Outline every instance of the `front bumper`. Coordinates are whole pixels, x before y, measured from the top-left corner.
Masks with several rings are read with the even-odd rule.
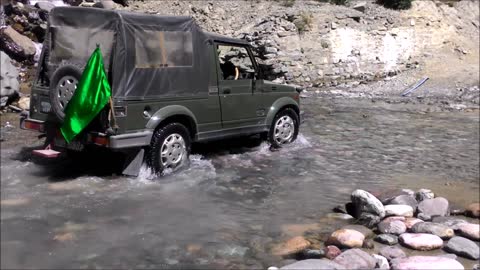
[[[117,135],[110,135],[98,132],[89,132],[83,136],[83,139],[74,141],[69,144],[62,142],[63,138],[58,130],[56,132],[56,137],[54,141],[55,145],[62,148],[68,148],[79,149],[79,144],[87,145],[91,144],[108,148],[115,149],[113,150],[147,146],[150,144],[151,138],[153,134],[153,130],[147,130],[123,134]],[[45,121],[28,118],[28,115],[22,115],[20,119],[20,128],[26,130],[33,130],[42,133],[46,133],[47,129]]]

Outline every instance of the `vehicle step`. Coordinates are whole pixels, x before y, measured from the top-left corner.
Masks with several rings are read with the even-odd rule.
[[[34,155],[47,158],[54,158],[58,157],[61,153],[61,152],[50,149],[45,149],[41,150],[33,150],[32,153]]]

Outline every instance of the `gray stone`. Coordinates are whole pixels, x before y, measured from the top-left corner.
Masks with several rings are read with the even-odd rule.
[[[302,270],[324,269],[345,269],[345,267],[333,261],[331,261],[327,259],[309,259],[300,261],[281,267],[280,269]]]
[[[399,242],[405,246],[417,250],[426,251],[441,248],[443,245],[443,240],[439,237],[435,235],[430,234],[418,233],[405,233],[399,236]]]
[[[391,269],[397,270],[418,269],[452,269],[450,270],[459,269],[464,269],[463,265],[457,261],[452,259],[439,256],[413,256],[411,257],[392,260],[391,265]]]
[[[430,199],[425,199],[420,202],[417,209],[419,214],[420,213],[421,213],[427,216],[433,217],[436,216],[448,216],[449,204],[447,199],[440,197],[436,197],[438,198]]]
[[[342,247],[352,248],[357,247],[362,247],[365,236],[361,233],[355,230],[347,229],[341,229],[336,231],[331,234],[327,241],[327,244]]]
[[[375,269],[384,269],[382,270],[390,269],[390,266],[387,259],[383,256],[375,254],[371,255],[376,259],[376,264]]]
[[[454,230],[456,230],[457,229],[459,224],[468,223],[467,221],[459,218],[451,217],[446,217],[436,216],[438,217],[433,217],[432,222],[442,224]]]
[[[352,7],[352,8],[361,12],[365,12],[366,8],[366,2],[359,2]]]
[[[414,211],[412,207],[408,205],[398,205],[390,204],[392,205],[387,205],[383,208],[385,208],[385,216],[396,216],[413,217],[413,215]]]
[[[372,256],[365,252],[360,249],[350,249],[345,251],[334,259],[334,262],[338,263],[348,269],[373,269],[376,264],[376,259],[372,257]]]
[[[477,244],[470,240],[463,237],[452,237],[448,242],[444,248],[447,252],[450,252],[462,257],[465,257],[470,259],[477,260],[480,258],[480,248]]]
[[[356,221],[357,224],[365,226],[369,228],[372,228],[376,226],[381,220],[381,219],[379,216],[367,213],[362,213],[358,218]]]
[[[375,237],[374,240],[380,243],[390,245],[394,245],[398,243],[398,237],[394,235],[390,234],[380,234]]]
[[[377,197],[383,204],[388,205],[386,204],[391,204],[390,202],[397,197],[403,195],[411,195],[409,190],[403,189],[390,189],[380,193]]]
[[[388,260],[390,261],[391,260],[399,258],[403,258],[407,256],[406,255],[404,251],[397,247],[382,247],[384,248],[380,249],[379,254],[383,256]]]
[[[14,29],[10,25],[5,28],[0,30],[0,40],[3,40],[0,43],[0,48],[12,58],[17,61],[32,60],[36,52],[36,49],[33,41],[19,33]]]
[[[369,192],[362,190],[358,189],[351,193],[351,200],[355,207],[356,215],[358,218],[363,213],[369,213],[378,216],[382,219],[385,215],[385,210],[383,204],[374,196]]]
[[[418,205],[418,203],[417,201],[413,196],[409,195],[399,195],[390,201],[389,204],[396,205],[408,205],[412,207],[414,211],[415,211]]]
[[[448,239],[454,236],[454,231],[450,228],[442,224],[429,222],[420,222],[411,227],[411,231],[415,233],[426,233],[435,235],[443,239]]]
[[[325,251],[323,250],[311,249],[307,249],[302,252],[303,257],[306,259],[320,259],[325,257]]]
[[[433,199],[435,197],[433,192],[431,190],[427,189],[419,189],[415,194],[416,199],[419,203],[420,202],[426,199]]]
[[[42,2],[37,2],[34,6],[40,9],[50,12],[55,6],[53,3],[46,1],[40,1]]]
[[[1,80],[0,87],[1,85],[0,93],[0,97],[9,96],[19,91],[19,84],[18,77],[19,73],[16,67],[12,63],[11,58],[2,51],[0,53],[0,61],[1,67],[0,72]]]
[[[424,213],[418,213],[417,216],[417,218],[423,221],[431,221],[432,219],[432,217],[431,216]]]
[[[399,235],[405,232],[406,230],[406,226],[403,221],[395,220],[390,220],[388,221],[383,221],[378,224],[378,229],[381,233],[386,234],[390,234]]]

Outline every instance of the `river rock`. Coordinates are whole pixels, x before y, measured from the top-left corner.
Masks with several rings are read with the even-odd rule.
[[[292,255],[302,251],[308,248],[311,244],[311,243],[301,236],[297,236],[288,240],[285,242],[275,245],[272,249],[272,254],[278,256],[283,256]]]
[[[374,227],[381,221],[381,217],[379,216],[368,213],[362,213],[360,217],[357,218],[356,223],[360,225],[363,225],[369,228],[373,228]]]
[[[325,257],[325,252],[324,250],[314,249],[307,249],[302,252],[302,254],[303,258],[308,259],[320,259]]]
[[[22,35],[10,26],[5,27],[7,28],[0,29],[0,49],[6,53],[12,58],[17,61],[31,60],[36,53],[36,49],[34,44],[32,40],[27,37]]]
[[[398,238],[396,235],[388,234],[380,234],[375,237],[374,240],[380,243],[390,245],[394,245],[398,243]]]
[[[465,220],[453,217],[443,217],[437,216],[439,217],[434,217],[432,220],[432,222],[442,224],[456,231],[458,224],[469,223]]]
[[[420,189],[415,193],[415,197],[418,202],[420,202],[426,199],[433,199],[435,196],[433,192],[429,189]]]
[[[343,266],[347,269],[373,269],[376,264],[376,259],[372,257],[372,256],[365,252],[360,249],[350,249],[345,251],[334,259],[333,261]]]
[[[284,269],[284,270],[288,269],[295,270],[303,270],[324,269],[345,269],[345,267],[333,261],[331,261],[327,259],[308,259],[306,260],[302,260],[282,267],[279,269]]]
[[[363,234],[365,238],[370,238],[374,236],[375,235],[374,232],[365,226],[361,225],[351,224],[353,225],[347,225],[341,228],[344,229],[348,229],[357,231]]]
[[[375,245],[372,239],[365,239],[363,243],[362,248],[367,249],[374,249],[375,247]]]
[[[468,216],[475,217],[477,218],[480,217],[480,203],[472,203],[474,204],[470,204],[466,209],[466,212]]]
[[[354,217],[348,214],[338,213],[328,213],[326,216],[326,217],[331,219],[346,220],[353,220],[354,218]]]
[[[411,229],[412,232],[417,233],[426,233],[435,235],[443,239],[448,239],[454,236],[454,231],[450,228],[442,224],[429,222],[422,222],[415,224]]]
[[[402,221],[396,220],[392,220],[394,221],[383,221],[378,224],[378,229],[381,233],[386,234],[390,234],[399,235],[405,232],[406,231],[406,227],[404,223]]]
[[[389,189],[378,194],[377,198],[385,205],[390,204],[391,201],[397,197],[400,196],[404,195],[411,196],[411,195],[408,190],[402,189]]]
[[[365,236],[361,233],[355,230],[347,229],[341,229],[332,233],[328,240],[327,241],[328,244],[334,245],[342,247],[353,248],[358,247],[362,247]]]
[[[422,220],[417,218],[409,217],[410,218],[406,218],[404,222],[408,230],[412,228],[415,224],[422,222],[425,222]]]
[[[375,258],[376,262],[375,270],[376,269],[381,269],[385,270],[390,269],[390,266],[387,259],[383,256],[375,254],[371,255]]]
[[[392,205],[407,205],[411,206],[414,211],[415,211],[418,205],[418,203],[416,199],[413,196],[409,195],[399,195],[393,199],[387,204]]]
[[[417,250],[425,251],[437,249],[443,247],[443,240],[439,237],[435,235],[422,233],[405,233],[399,236],[399,242],[407,247]]]
[[[480,225],[478,224],[466,223],[462,223],[457,225],[457,230],[456,230],[460,235],[475,241],[480,241]]]
[[[425,199],[420,202],[417,209],[419,214],[420,213],[421,213],[431,217],[438,216],[447,216],[448,214],[449,205],[448,200],[442,197],[436,197],[438,198],[430,199]]]
[[[406,255],[404,251],[397,247],[384,247],[380,249],[379,253],[383,256],[388,260],[390,261],[391,260],[399,258],[403,258],[407,256]]]
[[[13,64],[9,56],[2,51],[0,51],[0,59],[1,67],[0,72],[1,80],[0,87],[1,85],[0,94],[1,97],[7,96],[11,96],[19,91],[19,84],[18,77],[19,73],[17,69]]]
[[[351,193],[351,200],[355,207],[356,217],[360,217],[362,213],[369,213],[382,218],[385,216],[385,212],[383,204],[374,196],[368,192],[360,189],[358,189]]]
[[[341,250],[337,247],[333,245],[329,245],[324,248],[325,253],[325,257],[331,260],[332,260],[336,257],[341,254]]]
[[[414,211],[412,207],[408,205],[399,205],[401,204],[396,205],[392,204],[393,205],[387,205],[383,208],[385,208],[385,216],[398,216],[413,217],[413,213]]]
[[[417,215],[417,219],[418,218],[424,221],[431,221],[432,219],[432,217],[431,216],[424,213],[418,213]]]
[[[391,269],[397,270],[401,270],[426,269],[436,270],[437,269],[449,269],[454,270],[458,269],[462,270],[464,269],[463,265],[456,260],[439,256],[412,256],[412,257],[396,259],[391,261]]]
[[[444,248],[447,252],[450,252],[455,254],[459,256],[465,257],[470,259],[477,260],[480,258],[480,248],[477,244],[470,240],[463,237],[452,237],[448,242]]]

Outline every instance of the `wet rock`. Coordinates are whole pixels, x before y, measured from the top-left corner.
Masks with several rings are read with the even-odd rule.
[[[20,206],[25,205],[29,203],[30,203],[30,199],[26,198],[18,198],[16,199],[5,199],[0,201],[0,205],[3,206]]]
[[[417,201],[413,196],[409,195],[399,195],[390,201],[388,204],[395,205],[407,205],[411,206],[414,211],[415,211],[418,205],[418,203]]]
[[[431,216],[424,213],[418,213],[417,216],[417,218],[421,219],[423,221],[431,221],[432,219],[432,217]]]
[[[409,217],[411,218],[406,218],[404,222],[407,228],[407,230],[411,229],[415,224],[422,222],[425,222],[422,220],[417,218]]]
[[[363,190],[358,189],[351,193],[351,200],[355,207],[356,217],[360,217],[362,214],[367,213],[372,214],[381,218],[385,217],[385,210],[383,204],[374,196],[368,192]]]
[[[341,250],[337,247],[333,245],[329,245],[324,248],[325,253],[325,257],[331,260],[332,260],[337,257],[337,256],[341,254]]]
[[[381,217],[379,216],[367,213],[363,213],[356,221],[357,224],[365,226],[369,228],[373,228],[374,227],[381,221]]]
[[[433,192],[429,189],[420,189],[415,193],[415,197],[418,202],[420,202],[426,199],[433,199],[435,196]]]
[[[430,199],[425,199],[420,202],[417,209],[419,214],[421,213],[428,216],[432,217],[437,216],[447,216],[448,214],[449,204],[447,199],[440,197],[436,197],[438,198]]]
[[[330,213],[326,215],[327,218],[343,220],[353,220],[354,218],[354,217],[348,214],[334,213]]]
[[[460,235],[475,241],[480,241],[480,226],[479,224],[465,223],[460,223],[462,224],[458,224],[457,226],[456,233],[457,231]]]
[[[394,220],[392,221],[383,221],[378,224],[378,229],[381,233],[386,234],[390,234],[399,235],[405,232],[406,231],[406,227],[404,223],[402,221]]]
[[[411,257],[392,260],[391,265],[391,269],[397,270],[418,269],[452,269],[450,270],[459,269],[464,269],[463,265],[457,261],[452,259],[438,256],[413,256]]]
[[[401,258],[405,258],[406,256],[405,252],[399,248],[397,247],[384,247],[380,249],[379,253],[383,256],[388,260],[390,261],[394,259]]]
[[[375,254],[371,255],[375,258],[376,262],[375,269],[382,269],[387,270],[385,269],[390,269],[390,266],[387,259],[383,256]]]
[[[19,73],[16,67],[12,63],[11,58],[2,51],[0,53],[0,61],[1,65],[0,74],[1,81],[0,86],[1,86],[0,91],[0,96],[2,97],[7,96],[11,96],[19,91],[19,84],[18,77]]]
[[[342,227],[342,229],[348,229],[357,231],[363,234],[365,238],[370,238],[374,236],[375,235],[374,232],[365,226],[361,225],[357,225],[353,224],[351,225],[347,225]]]
[[[292,255],[300,252],[310,247],[311,243],[304,238],[305,237],[298,236],[293,238],[292,238],[282,243],[275,245],[271,250],[273,255],[279,256],[283,256]]]
[[[303,270],[324,269],[330,269],[334,270],[339,269],[345,269],[345,267],[333,261],[332,261],[325,259],[309,259],[300,261],[281,267],[280,269]]]
[[[359,2],[352,7],[352,8],[356,10],[361,12],[365,12],[366,8],[366,2]]]
[[[422,233],[405,233],[399,236],[399,242],[407,247],[417,250],[425,251],[437,249],[443,247],[443,240],[439,237],[435,235]]]
[[[452,237],[445,246],[444,249],[448,252],[450,252],[455,254],[459,256],[465,257],[470,259],[477,260],[480,258],[480,248],[477,244],[470,240],[463,237]]]
[[[450,228],[442,224],[429,222],[421,222],[416,224],[410,229],[414,233],[426,233],[435,235],[443,239],[448,239],[454,236],[454,231]]]
[[[343,266],[347,269],[373,269],[376,264],[376,259],[372,257],[372,256],[365,252],[360,249],[350,249],[345,251],[335,258],[333,261]]]
[[[466,209],[466,213],[468,216],[475,217],[480,217],[480,203],[472,203],[474,204],[470,204]]]
[[[346,229],[343,229],[333,232],[327,241],[328,244],[342,247],[353,248],[358,247],[362,247],[365,236],[361,233],[355,230]]]
[[[282,233],[286,235],[294,237],[295,236],[301,236],[307,231],[320,229],[320,225],[317,223],[314,223],[310,224],[286,224],[281,226]]]
[[[398,216],[413,217],[413,213],[414,211],[412,207],[408,205],[395,205],[391,204],[393,205],[386,205],[385,208],[385,215],[388,216]]]
[[[324,250],[314,249],[307,249],[302,252],[302,257],[305,259],[320,259],[325,257],[325,252]]]
[[[401,216],[391,216],[389,217],[385,217],[387,218],[383,219],[383,221],[388,222],[394,221],[396,220],[400,221],[405,222],[406,218],[407,217]]]
[[[380,193],[377,197],[382,203],[386,205],[391,204],[390,202],[396,198],[396,197],[404,195],[411,196],[413,191],[404,189],[390,189]]]
[[[373,240],[371,239],[365,239],[363,243],[362,248],[369,249],[374,249],[375,246]]]
[[[374,240],[380,243],[390,245],[394,245],[398,243],[398,238],[396,235],[388,234],[380,234],[375,237]]]
[[[35,46],[32,40],[27,37],[22,35],[15,30],[11,26],[7,26],[6,28],[0,30],[0,49],[9,55],[13,59],[17,61],[32,60],[36,52]]]
[[[453,217],[443,217],[437,216],[439,217],[434,217],[432,220],[432,222],[442,224],[456,231],[458,224],[469,223],[465,220]]]

